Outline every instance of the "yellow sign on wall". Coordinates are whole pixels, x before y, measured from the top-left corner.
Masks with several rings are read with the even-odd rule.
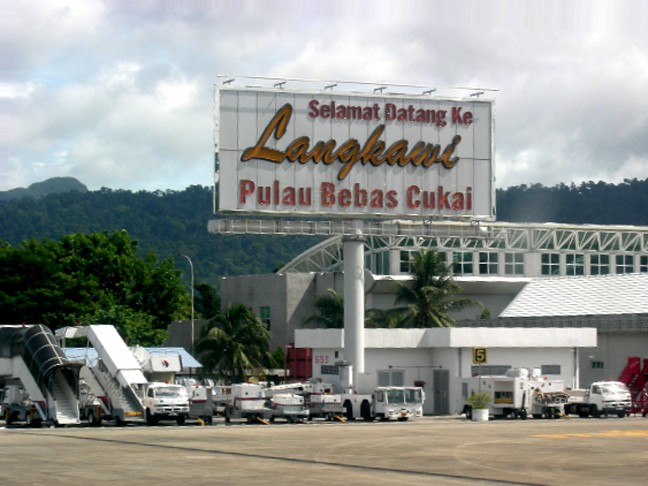
[[[473,348],[473,364],[486,364],[487,362],[487,349],[485,348]]]

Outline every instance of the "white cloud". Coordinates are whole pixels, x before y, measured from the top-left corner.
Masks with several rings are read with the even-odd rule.
[[[13,53],[1,61],[9,76],[0,85],[2,140],[0,150],[0,191],[56,176],[73,175],[94,190],[102,186],[130,189],[182,189],[190,184],[211,185],[213,156],[213,89],[218,74],[277,76],[425,85],[440,87],[468,86],[496,88],[496,162],[498,186],[539,183],[549,185],[599,179],[612,182],[648,176],[648,99],[643,91],[648,84],[648,36],[644,29],[648,5],[640,1],[554,1],[533,2],[514,0],[483,2],[470,0],[406,1],[294,1],[274,3],[260,1],[188,3],[184,2],[72,0],[41,1],[27,0],[11,5],[12,19],[0,35]]]

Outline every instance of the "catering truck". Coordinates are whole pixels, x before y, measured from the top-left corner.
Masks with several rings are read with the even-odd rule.
[[[578,415],[579,417],[584,418],[591,416],[596,418],[610,414],[615,415],[621,418],[625,417],[632,406],[631,395],[627,387],[624,383],[617,381],[600,381],[592,383],[588,389],[580,389],[568,390],[569,398],[568,402],[565,406],[565,413]]]
[[[529,414],[536,418],[556,418],[564,415],[564,408],[568,398],[564,391],[565,386],[563,380],[552,380],[546,377],[540,377],[540,369],[535,369],[530,372],[528,368],[511,368],[503,375],[476,376],[462,379],[462,388],[465,392],[466,404],[463,409],[468,419],[472,417],[472,410],[468,397],[475,393],[485,393],[490,396],[489,405],[489,415],[495,418],[527,419]]]

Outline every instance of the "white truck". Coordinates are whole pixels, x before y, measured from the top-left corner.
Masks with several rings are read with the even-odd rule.
[[[308,419],[309,415],[309,411],[305,406],[304,396],[298,394],[286,392],[280,393],[272,393],[268,395],[268,400],[266,404],[271,410],[270,421],[274,422],[277,418],[285,420],[290,423],[295,423],[302,422]]]
[[[483,392],[490,395],[489,406],[489,415],[495,418],[527,419],[529,414],[536,418],[557,418],[563,415],[567,396],[564,392],[564,382],[560,380],[551,380],[546,377],[541,377],[539,368],[534,370],[530,373],[527,368],[511,368],[503,375],[478,376],[469,378],[463,378],[461,382],[463,398],[466,402],[463,411],[468,418],[472,418],[472,408],[469,403],[468,397],[475,393]]]
[[[616,381],[598,381],[591,384],[589,389],[582,389],[568,390],[569,400],[565,407],[565,413],[570,414],[575,414],[582,418],[591,416],[596,418],[610,414],[615,415],[622,418],[626,416],[631,407],[631,395],[627,387],[624,383]]]
[[[273,414],[271,409],[267,405],[268,398],[262,385],[255,383],[241,383],[231,385],[231,391],[228,402],[225,406],[224,412],[225,422],[228,423],[233,419],[242,419],[251,424],[256,422],[267,423]]]
[[[189,414],[189,396],[185,387],[181,385],[171,384],[160,382],[153,382],[148,384],[146,393],[143,401],[145,408],[145,415],[147,424],[152,425],[156,424],[161,420],[175,420],[179,426],[184,424]]]
[[[421,387],[392,386],[377,386],[377,373],[366,373],[358,375],[358,383],[353,384],[351,378],[352,369],[350,365],[342,364],[340,368],[340,379],[343,390],[341,397],[346,419],[351,420],[361,418],[366,421],[371,421],[375,419],[405,421],[415,417],[423,416],[423,405],[425,398],[425,393]]]
[[[308,382],[304,384],[306,406],[309,410],[309,419],[318,418],[323,418],[328,421],[337,420],[342,420],[345,411],[342,400],[341,394],[335,393],[333,384],[317,380]]]

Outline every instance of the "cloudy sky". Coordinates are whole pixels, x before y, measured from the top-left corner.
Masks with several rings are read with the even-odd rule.
[[[436,87],[440,92],[453,87],[492,88],[487,93],[495,99],[497,187],[538,183],[549,185],[594,180],[618,183],[627,178],[648,178],[648,3],[640,0],[523,1],[420,0],[370,1],[333,0],[311,1],[0,0],[3,22],[0,34],[3,50],[0,90],[0,191],[23,186],[57,176],[74,176],[93,190],[103,187],[134,190],[181,189],[193,184],[209,186],[213,183],[214,86],[226,79],[217,75],[363,81],[379,85],[406,84]]]

